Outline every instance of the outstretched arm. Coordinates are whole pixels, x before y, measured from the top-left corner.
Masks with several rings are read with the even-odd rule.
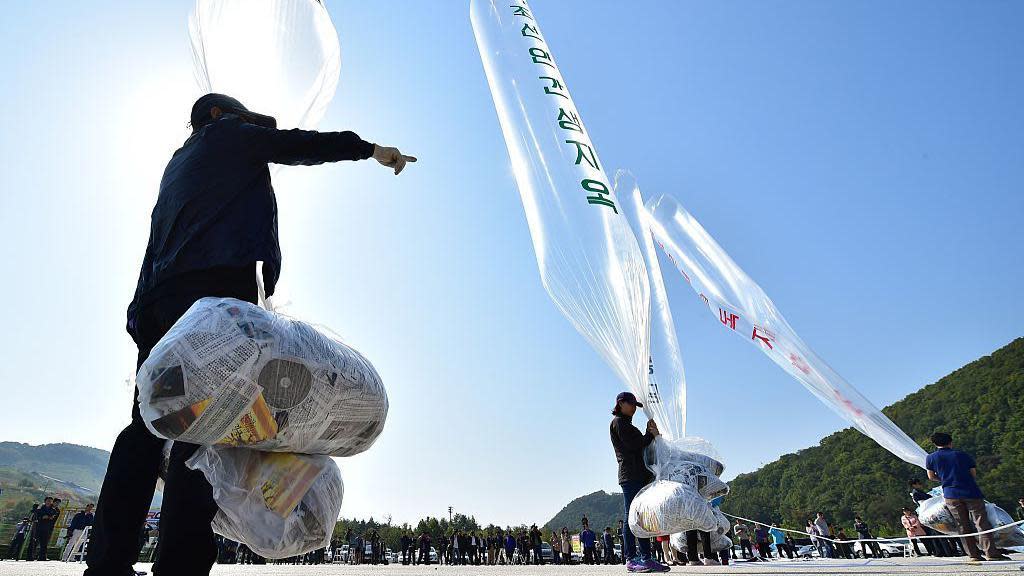
[[[415,162],[417,158],[401,154],[398,148],[379,146],[363,140],[352,131],[334,132],[323,132],[297,129],[279,130],[241,122],[238,128],[242,136],[246,151],[257,161],[290,165],[311,165],[348,160],[361,160],[373,157],[381,164],[394,169],[396,175],[403,170],[407,162]]]

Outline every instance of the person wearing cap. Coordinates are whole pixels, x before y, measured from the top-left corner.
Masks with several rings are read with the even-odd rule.
[[[230,297],[256,304],[258,298],[257,263],[261,262],[265,295],[273,294],[281,269],[277,206],[268,164],[307,165],[372,158],[398,175],[414,157],[403,155],[398,149],[369,143],[354,133],[277,129],[275,118],[251,111],[235,98],[211,92],[199,98],[191,108],[191,134],[171,158],[164,171],[151,220],[150,234],[135,293],[127,314],[127,330],[139,348],[138,367],[144,363],[154,345],[193,303],[202,297]],[[132,576],[139,552],[139,535],[153,496],[165,440],[150,433],[142,419],[136,390],[131,422],[115,440],[97,504],[95,520],[89,543],[86,576]],[[160,554],[152,570],[158,576],[205,576],[218,556],[211,522],[218,509],[203,472],[188,469],[184,463],[199,447],[183,442],[174,442],[165,479],[160,530]]]
[[[630,504],[639,491],[653,480],[653,474],[646,467],[643,456],[644,450],[660,433],[655,422],[649,419],[645,433],[641,433],[631,422],[637,408],[643,406],[631,392],[618,393],[612,413],[613,418],[610,424],[610,435],[618,466],[618,482],[623,492],[625,514],[628,519]],[[651,559],[650,540],[641,538],[638,544],[629,526],[626,522],[623,527],[624,544],[623,549],[627,570],[631,572],[667,572],[670,568]]]

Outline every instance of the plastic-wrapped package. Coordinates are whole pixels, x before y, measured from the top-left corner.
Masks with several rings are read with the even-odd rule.
[[[927,526],[945,534],[955,535],[960,533],[960,527],[956,520],[945,505],[942,493],[920,503],[917,511],[920,521]],[[1024,532],[1019,525],[1005,530],[1001,530],[992,534],[996,547],[1005,548],[1024,546]],[[994,504],[986,501],[986,514],[993,528],[1011,524],[1015,521],[1006,511]]]
[[[647,448],[644,455],[646,464],[659,480],[670,480],[686,484],[692,487],[708,500],[728,494],[728,486],[719,477],[725,468],[716,449],[707,441],[698,437],[687,437],[669,440],[659,436]]]
[[[758,284],[741,269],[690,213],[671,196],[662,195],[647,202],[652,235],[658,244],[720,323],[758,348],[829,407],[883,447],[905,461],[924,468],[925,452],[862,394],[824,362],[796,333]]]
[[[368,360],[335,337],[328,336],[309,325],[262,309],[249,303],[229,298],[202,298],[181,317],[155,347],[137,374],[140,408],[147,427],[159,437],[204,445],[223,444],[267,451],[348,456],[368,450],[382,430],[388,410],[387,396],[378,374]]]
[[[630,507],[628,520],[630,528],[637,537],[647,538],[692,530],[714,531],[717,527],[717,520],[708,501],[693,486],[669,480],[656,480],[639,491]]]
[[[655,473],[656,481],[641,490],[634,499],[629,512],[630,527],[639,537],[647,537],[670,534],[687,530],[718,531],[720,514],[708,501],[728,493],[728,485],[718,477],[724,470],[717,451],[710,443],[700,437],[686,437],[670,440],[658,436],[645,451],[645,463]]]
[[[186,464],[192,469],[202,471],[213,488],[213,496],[219,508],[212,525],[215,532],[233,540],[244,543],[261,556],[274,559],[298,555],[328,546],[341,508],[344,488],[339,468],[330,457],[258,451],[248,449],[214,446],[200,448]]]
[[[470,9],[471,23],[528,222],[542,283],[555,305],[638,398],[645,398],[647,390],[650,301],[647,273],[638,243],[611,188],[595,146],[538,23],[532,6],[521,0],[471,0]]]
[[[219,92],[238,98],[251,110],[276,117],[279,128],[315,128],[335,93],[340,74],[341,56],[338,35],[322,0],[196,0],[189,22],[189,32],[196,80],[202,93]]]
[[[662,435],[669,439],[685,437],[686,427],[686,389],[685,374],[675,326],[666,291],[656,248],[650,233],[649,217],[641,191],[633,175],[626,170],[618,170],[615,176],[615,192],[620,201],[620,207],[636,237],[643,256],[649,282],[651,307],[650,322],[650,357],[646,393],[641,396],[639,391],[634,391],[638,398],[643,398],[645,413],[657,422]]]

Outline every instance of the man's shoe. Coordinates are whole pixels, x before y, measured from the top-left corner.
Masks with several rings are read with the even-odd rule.
[[[705,558],[704,561],[704,566],[720,566],[721,564],[719,561],[713,558]]]
[[[968,558],[968,562],[981,562],[985,560],[981,557],[973,557],[973,556]]]
[[[1013,559],[1003,554],[998,554],[1000,555],[990,557],[986,557],[986,559],[984,560],[991,561],[1010,561]]]
[[[626,568],[628,572],[632,572],[647,573],[652,571],[646,562],[638,560],[629,560],[626,564]]]
[[[703,565],[702,562],[701,562],[697,560],[692,560],[688,562],[689,567],[690,566],[701,566]]]

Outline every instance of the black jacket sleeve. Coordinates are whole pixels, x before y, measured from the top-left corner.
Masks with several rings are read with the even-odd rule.
[[[245,151],[256,161],[292,165],[310,165],[347,160],[360,160],[369,158],[373,155],[374,144],[365,141],[351,131],[337,132],[321,132],[296,129],[280,130],[242,123],[238,128]]]
[[[624,418],[617,418],[615,421],[616,432],[620,440],[624,450],[630,452],[640,452],[645,448],[655,439],[651,433],[641,434],[639,430]]]

